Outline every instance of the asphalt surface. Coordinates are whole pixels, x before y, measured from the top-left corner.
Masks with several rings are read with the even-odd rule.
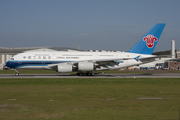
[[[75,74],[21,74],[18,76],[13,75],[15,74],[0,74],[0,79],[3,78],[180,78],[180,73],[159,73],[155,74],[97,74],[94,76],[78,76]]]

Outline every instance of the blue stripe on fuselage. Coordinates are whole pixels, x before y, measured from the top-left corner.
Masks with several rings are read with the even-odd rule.
[[[14,69],[19,68],[26,66],[48,66],[50,64],[55,64],[67,62],[73,62],[71,61],[28,61],[14,60],[9,60],[6,64],[7,67],[14,68]]]

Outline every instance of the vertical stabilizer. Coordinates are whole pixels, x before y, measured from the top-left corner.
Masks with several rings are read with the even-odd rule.
[[[164,23],[159,23],[155,25],[136,43],[130,51],[127,51],[132,53],[147,54],[152,54],[157,43],[158,42],[162,32],[166,24]]]

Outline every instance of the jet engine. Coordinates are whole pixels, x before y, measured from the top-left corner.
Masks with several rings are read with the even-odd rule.
[[[81,71],[93,71],[95,68],[93,63],[87,62],[79,62],[78,65],[78,70]]]
[[[57,68],[57,72],[64,73],[68,72],[72,72],[72,65],[64,64],[60,64],[62,65],[58,65]]]

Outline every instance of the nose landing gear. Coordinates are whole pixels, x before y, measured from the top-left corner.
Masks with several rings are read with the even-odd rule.
[[[15,76],[19,76],[19,73],[17,69],[14,69],[16,73],[15,72]]]

